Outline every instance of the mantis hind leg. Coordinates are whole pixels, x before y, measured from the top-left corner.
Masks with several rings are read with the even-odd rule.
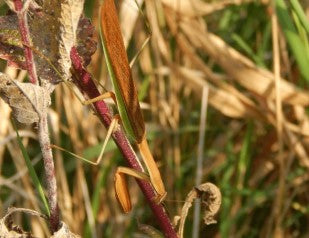
[[[108,129],[107,134],[102,147],[99,155],[95,162],[94,162],[76,154],[69,151],[63,148],[56,145],[51,145],[51,147],[62,151],[67,153],[75,157],[93,165],[97,165],[100,164],[101,160],[102,160],[103,156],[107,143],[111,137],[112,134],[117,127],[118,125],[119,117],[117,114],[112,120],[112,121]]]

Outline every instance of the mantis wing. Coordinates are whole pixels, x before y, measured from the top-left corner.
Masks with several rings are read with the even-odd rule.
[[[125,130],[138,144],[145,138],[145,128],[144,121],[137,96],[137,92],[135,84],[132,77],[131,70],[129,66],[128,58],[125,49],[115,5],[113,0],[104,0],[101,9],[101,36],[105,57],[109,72],[114,88],[119,111]]]

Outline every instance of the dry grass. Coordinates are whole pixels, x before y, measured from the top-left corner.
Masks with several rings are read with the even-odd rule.
[[[307,111],[309,103],[309,92],[283,34],[268,1],[240,1],[224,0],[218,1],[178,0],[144,1],[144,7],[143,11],[149,22],[152,33],[150,43],[146,46],[132,70],[138,86],[153,152],[158,162],[168,193],[166,205],[171,217],[179,214],[186,195],[195,184],[196,159],[198,150],[201,106],[203,88],[208,89],[207,122],[203,150],[202,182],[211,181],[221,189],[223,201],[217,224],[206,226],[200,223],[200,237],[309,237],[308,223],[309,219],[309,175],[309,119]],[[133,195],[134,210],[128,215],[122,214],[114,197],[113,182],[113,171],[123,162],[112,141],[100,167],[93,167],[54,150],[60,210],[63,219],[74,232],[87,237],[95,230],[98,237],[138,237],[138,222],[156,226],[134,180],[130,181],[130,190]],[[52,142],[78,154],[94,159],[99,152],[101,144],[105,137],[105,129],[89,108],[83,106],[68,87],[63,85],[56,89],[49,115]],[[27,171],[19,149],[10,119],[10,110],[4,102],[0,100],[0,201],[1,215],[10,206],[30,208],[38,211],[42,208]],[[119,5],[123,33],[130,58],[134,56],[147,36],[143,19],[139,15],[133,0],[124,0]],[[20,134],[38,173],[42,166],[35,128],[20,126]],[[107,89],[111,89],[105,66],[102,62],[102,50],[98,49],[89,68],[101,84]],[[47,224],[38,219],[32,219],[26,223],[36,236],[41,237],[48,234]],[[98,24],[97,16],[98,2],[89,2],[87,10],[92,16],[94,25]],[[16,78],[24,78],[25,73],[5,66],[2,70]],[[184,237],[190,237],[192,232],[193,212],[188,218]],[[309,6],[303,1],[302,7],[308,14]],[[240,37],[249,50],[239,43],[236,37]]]

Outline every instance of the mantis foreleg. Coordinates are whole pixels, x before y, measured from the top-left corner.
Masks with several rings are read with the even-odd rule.
[[[131,210],[131,202],[127,184],[124,174],[129,175],[142,180],[150,181],[149,177],[144,173],[142,172],[137,171],[133,169],[125,167],[118,167],[114,178],[116,198],[117,198],[124,212],[127,213]]]

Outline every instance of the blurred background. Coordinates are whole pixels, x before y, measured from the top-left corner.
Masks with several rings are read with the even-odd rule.
[[[116,1],[125,43],[130,60],[138,53],[147,37],[151,35],[150,41],[143,49],[132,68],[133,77],[137,85],[145,119],[149,142],[163,177],[168,194],[165,204],[171,219],[180,213],[186,196],[195,185],[211,181],[221,189],[222,203],[217,219],[217,224],[205,225],[202,218],[204,211],[202,205],[200,219],[191,208],[186,221],[184,237],[223,237],[309,237],[309,150],[308,84],[309,76],[309,3],[305,0],[213,0],[137,0],[141,8],[142,14],[133,0]],[[138,228],[143,223],[159,228],[134,179],[129,179],[130,192],[132,196],[133,210],[128,215],[123,214],[115,198],[113,178],[117,166],[126,166],[114,143],[110,141],[101,165],[94,167],[60,151],[54,151],[59,201],[62,219],[72,231],[84,237],[145,237]],[[99,153],[107,132],[90,108],[82,105],[71,89],[64,84],[56,87],[49,113],[51,142],[94,161]],[[9,107],[0,99],[0,213],[2,218],[9,206],[22,207],[42,211],[42,206],[27,170],[17,142]],[[41,153],[34,126],[18,125],[20,135],[37,172],[43,182]],[[105,89],[112,90],[99,42],[88,69]],[[37,237],[48,237],[48,229],[43,220],[20,215],[14,220]],[[99,27],[98,13],[100,1],[86,0],[84,12],[98,31]],[[25,72],[6,66],[6,61],[1,61],[1,71],[19,79],[27,77]],[[8,9],[6,5],[1,4],[1,15],[5,15]],[[116,113],[115,105],[110,105]]]

